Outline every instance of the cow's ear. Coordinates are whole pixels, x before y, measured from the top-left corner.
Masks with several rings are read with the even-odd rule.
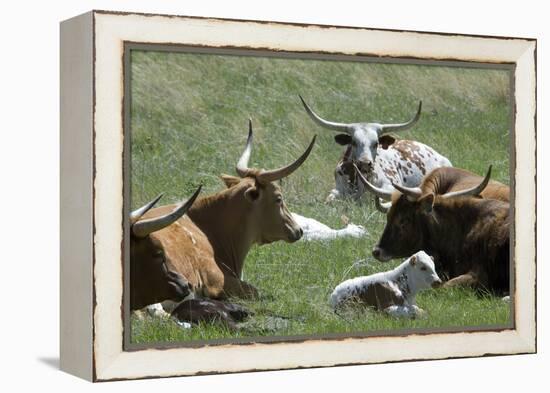
[[[352,138],[350,135],[346,134],[337,134],[334,138],[335,142],[341,145],[347,145],[351,144],[352,140]]]
[[[239,183],[241,179],[238,177],[222,174],[220,177],[225,184],[227,188],[230,188],[235,185]]]
[[[433,210],[434,201],[436,196],[432,193],[429,194],[421,198],[420,199],[419,201],[422,212],[426,213],[427,214],[431,214]]]
[[[251,186],[245,191],[244,195],[247,200],[252,203],[256,202],[260,197],[260,189],[255,186]]]
[[[386,149],[394,143],[395,143],[396,139],[396,138],[390,135],[383,135],[378,139],[379,145],[379,146],[386,150]]]
[[[416,265],[417,259],[416,255],[412,255],[414,256],[410,257],[409,262],[411,266],[415,266]]]

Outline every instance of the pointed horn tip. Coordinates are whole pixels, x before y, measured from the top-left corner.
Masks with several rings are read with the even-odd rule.
[[[204,184],[200,184],[196,190],[190,198],[186,203],[192,202],[191,203],[191,204],[193,203],[200,193],[202,189],[203,185]]]
[[[194,195],[200,193],[201,189],[202,191],[203,184],[199,184],[199,185],[193,194]]]
[[[492,172],[492,164],[490,164],[486,173],[484,181],[488,182],[490,179]]]
[[[151,202],[151,207],[152,207],[166,194],[163,192],[159,193]]]

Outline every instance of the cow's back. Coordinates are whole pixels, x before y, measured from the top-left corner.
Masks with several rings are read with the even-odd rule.
[[[212,247],[207,237],[193,222],[188,216],[183,216],[171,225],[153,234],[151,234],[163,244],[166,255],[172,266],[169,266],[187,279],[197,293],[201,295],[209,295],[203,292],[206,286],[219,275],[221,280],[221,272],[215,263],[214,252]],[[175,207],[173,206],[164,206],[150,211],[144,218],[155,217],[169,212]]]
[[[385,149],[379,148],[377,152],[377,157],[375,163],[375,170],[378,179],[374,179],[373,184],[379,187],[394,190],[390,183],[393,182],[408,187],[419,187],[425,175],[438,168],[452,166],[450,161],[430,147],[420,142],[408,140],[397,140]]]
[[[479,185],[484,178],[463,169],[450,167],[434,168],[423,180],[421,186],[423,194],[432,193],[437,195],[441,195],[452,192],[473,188]],[[506,202],[509,202],[509,186],[494,180],[490,180],[488,184],[480,195],[485,199],[494,199]]]

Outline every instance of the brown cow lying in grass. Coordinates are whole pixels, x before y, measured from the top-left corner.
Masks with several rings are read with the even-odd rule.
[[[167,251],[163,242],[159,241],[158,237],[164,228],[171,226],[186,213],[200,193],[200,186],[189,200],[173,208],[167,213],[147,219],[142,217],[161,199],[162,194],[142,207],[132,212],[130,218],[130,309],[137,310],[151,304],[167,300],[180,301],[188,297],[191,292],[189,283],[185,277],[176,271],[170,259],[166,257]]]
[[[252,126],[249,122],[249,132],[246,146],[236,166],[238,177],[222,175],[227,188],[215,194],[197,199],[187,211],[187,216],[174,215],[175,205],[152,208],[156,200],[140,209],[140,219],[145,222],[157,220],[168,215],[175,218],[170,224],[149,232],[143,237],[136,237],[131,245],[131,266],[139,262],[141,268],[145,267],[141,260],[148,261],[147,269],[166,271],[188,285],[195,297],[223,300],[232,297],[258,297],[258,292],[255,287],[241,279],[244,262],[248,252],[254,244],[266,244],[277,241],[295,242],[302,237],[303,231],[293,218],[284,201],[281,189],[275,182],[291,174],[302,165],[309,155],[315,143],[315,137],[301,156],[291,164],[274,170],[248,168],[248,163],[251,153],[253,137]],[[136,278],[133,283],[133,296],[137,297],[154,290]],[[154,303],[166,300],[182,300],[163,292],[155,295]],[[147,305],[141,301],[132,306],[132,310]],[[144,246],[145,241],[155,246],[150,249]]]
[[[486,199],[494,199],[509,202],[510,198],[510,191],[509,187],[495,180],[490,180],[492,166],[489,166],[488,172],[484,178],[476,174],[470,172],[463,169],[451,167],[438,168],[430,172],[422,181],[419,187],[409,187],[397,185],[395,189],[418,197],[432,193],[436,195],[443,195],[447,198],[470,195],[480,197]],[[369,183],[364,186],[377,196],[377,209],[386,214],[391,206],[392,193],[385,192]],[[384,200],[389,202],[380,202],[380,199]]]
[[[478,198],[489,184],[490,168],[488,174],[478,185],[467,190],[455,191],[440,195],[433,192],[424,192],[395,185],[398,190],[391,197],[391,207],[388,212],[386,225],[379,241],[373,250],[373,256],[382,261],[409,255],[423,249],[430,254],[436,256],[436,267],[447,274],[450,279],[444,286],[467,285],[501,294],[509,293],[510,277],[510,232],[511,220],[509,203],[500,200]],[[359,176],[366,186],[376,190],[364,177]],[[378,197],[384,197],[383,193],[378,193]]]

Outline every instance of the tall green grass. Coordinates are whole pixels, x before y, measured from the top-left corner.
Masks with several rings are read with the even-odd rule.
[[[381,264],[369,255],[381,233],[386,219],[367,201],[360,205],[345,200],[327,206],[323,201],[334,184],[333,171],[342,149],[332,140],[336,133],[317,127],[306,114],[298,98],[299,93],[320,114],[327,119],[344,122],[370,121],[397,122],[408,120],[415,112],[419,100],[423,100],[423,113],[417,125],[397,136],[426,143],[450,159],[454,165],[481,174],[492,164],[494,179],[509,184],[510,83],[508,71],[453,67],[232,56],[142,51],[131,51],[132,207],[140,206],[162,191],[166,194],[164,202],[174,202],[189,196],[199,184],[204,184],[203,195],[219,191],[224,187],[218,176],[223,173],[234,174],[234,167],[246,141],[248,117],[254,122],[255,138],[250,166],[273,168],[289,163],[303,152],[313,135],[318,134],[317,143],[310,157],[300,169],[282,182],[286,202],[291,210],[335,227],[342,227],[342,216],[366,227],[369,233],[364,239],[340,239],[326,243],[277,243],[252,249],[245,262],[244,279],[258,287],[263,298],[245,304],[257,313],[242,331],[234,332],[212,324],[184,331],[171,322],[132,320],[133,342],[193,340],[229,337],[316,334],[408,328],[477,326],[508,323],[510,316],[509,306],[496,298],[476,296],[469,290],[429,291],[418,296],[418,304],[428,312],[428,318],[401,320],[370,312],[360,312],[343,319],[332,313],[327,299],[334,287],[344,279],[389,269],[402,261]]]

